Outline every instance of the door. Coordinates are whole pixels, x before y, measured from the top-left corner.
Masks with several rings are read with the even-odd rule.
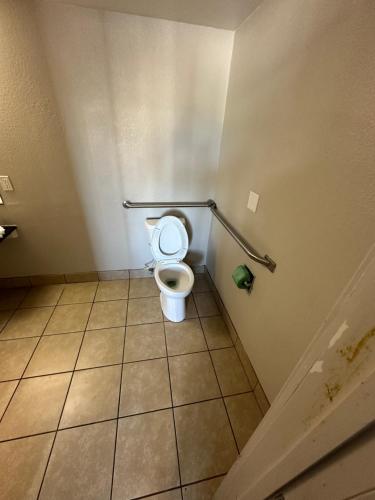
[[[225,478],[215,496],[215,500],[251,500],[264,499],[278,491],[308,468],[370,424],[375,417],[375,245],[370,251],[306,350],[258,428],[244,448],[242,453]]]
[[[284,500],[341,500],[358,499],[375,500],[374,458],[375,454],[375,424],[362,432],[329,456],[281,490]]]

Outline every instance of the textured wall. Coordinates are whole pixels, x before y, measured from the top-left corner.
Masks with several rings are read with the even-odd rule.
[[[255,263],[247,262],[256,275],[254,291],[250,296],[235,288],[230,276],[233,268],[247,259],[217,222],[213,223],[210,241],[209,268],[268,396],[273,398],[312,337],[340,292],[374,240],[375,234],[375,3],[370,0],[353,1],[345,0],[283,0],[278,2],[266,0],[236,32],[227,101],[216,200],[224,213],[260,252],[267,253],[276,260],[278,267],[274,275]],[[258,210],[254,215],[246,207],[250,188],[261,195]]]
[[[72,173],[72,166],[66,146],[63,132],[52,90],[47,67],[42,51],[31,2],[27,0],[0,1],[0,139],[1,175],[10,175],[15,188],[14,193],[2,193],[6,205],[0,207],[0,223],[18,223],[20,238],[3,242],[0,246],[0,272],[2,276],[43,272],[50,273],[68,270],[74,271],[83,266],[91,269],[94,264],[84,218]]]
[[[213,181],[217,168],[233,39],[233,32],[66,5],[56,5],[37,2],[37,25],[34,18],[33,3],[25,0],[1,1],[1,116],[2,128],[0,150],[4,166],[1,174],[10,174],[17,190],[6,198],[6,207],[0,209],[6,216],[0,222],[17,223],[20,228],[20,239],[2,243],[0,269],[1,276],[62,272],[96,269],[138,268],[151,258],[143,222],[146,216],[160,216],[163,211],[125,211],[120,204],[124,200],[201,200],[213,195]],[[192,239],[190,261],[197,264],[205,262],[210,219],[207,209],[185,210]]]
[[[97,269],[138,268],[151,258],[144,223],[145,217],[161,215],[161,210],[134,210],[125,212],[121,205],[123,198],[135,201],[200,200],[213,196],[213,182],[217,169],[233,38],[232,32],[179,23],[67,5],[56,5],[39,2],[39,14],[57,97],[61,109],[77,187],[84,211]],[[192,230],[191,261],[198,264],[205,262],[210,220],[208,210],[184,210]]]

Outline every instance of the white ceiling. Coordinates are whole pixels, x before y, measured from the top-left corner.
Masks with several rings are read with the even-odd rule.
[[[250,13],[260,4],[262,0],[45,0],[51,3],[68,3],[88,7],[115,11],[138,15],[165,19],[226,29],[235,30]]]

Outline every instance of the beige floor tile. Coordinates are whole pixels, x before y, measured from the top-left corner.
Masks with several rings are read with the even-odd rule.
[[[169,358],[169,363],[172,391],[173,404],[178,405],[200,401],[221,396],[220,390],[217,381],[210,357],[208,352],[198,353],[172,357]]]
[[[181,490],[179,489],[175,489],[170,491],[147,497],[147,500],[182,500]]]
[[[224,398],[233,430],[240,452],[260,422],[263,416],[256,401],[254,394],[252,392]]]
[[[64,285],[58,284],[54,284],[52,285],[40,286],[32,287],[22,302],[21,306],[22,308],[31,307],[52,306],[56,305],[60,297],[64,287]]]
[[[169,322],[165,324],[166,339],[167,343],[168,354],[173,355],[189,353],[207,350],[207,347],[200,323],[198,319],[190,319],[177,323]]]
[[[42,335],[47,323],[50,318],[53,311],[53,307],[40,307],[42,308],[21,309],[17,310],[5,327],[0,337],[1,339],[5,339],[38,336]]]
[[[61,428],[90,423],[117,417],[119,392],[120,388],[121,366],[114,366],[110,367],[97,368],[75,372],[73,378],[65,405],[60,425]]]
[[[268,410],[270,408],[270,404],[260,384],[258,383],[255,388],[254,390],[254,394],[260,407],[261,411],[262,411],[264,415]]]
[[[113,500],[126,500],[154,493],[179,486],[179,477],[172,410],[163,410],[124,418],[119,420],[115,463],[115,469],[113,489]]]
[[[206,317],[201,319],[203,329],[207,342],[209,349],[216,349],[220,348],[229,347],[233,345],[229,332],[221,316],[215,316],[211,317]]]
[[[180,407],[174,409],[176,425],[177,439],[180,463],[182,483],[188,483],[226,473],[237,457],[237,450],[225,409],[223,401],[219,399]]]
[[[154,278],[134,278],[130,279],[130,283],[129,296],[131,298],[139,298],[146,297],[159,296],[160,292],[158,287]]]
[[[15,312],[11,310],[10,310],[0,310],[0,332],[13,314]]]
[[[18,384],[18,381],[12,381],[8,382],[4,382],[0,383],[0,420]]]
[[[4,440],[38,433],[51,431],[57,428],[58,423],[71,377],[71,373],[67,373],[21,380],[21,381],[8,407],[0,424],[0,440]]]
[[[196,307],[193,296],[191,293],[186,299],[186,319],[198,318],[198,313]]]
[[[182,488],[183,500],[212,500],[215,494],[223,479],[224,476],[204,481],[188,486]]]
[[[98,284],[95,282],[88,282],[84,283],[77,283],[69,284],[65,285],[64,290],[61,296],[59,301],[59,305],[64,305],[69,304],[80,303],[93,302]]]
[[[154,323],[163,321],[160,302],[160,297],[150,297],[148,298],[130,299],[129,301],[127,321],[127,325],[134,325],[148,323]]]
[[[84,304],[77,304],[57,306],[46,328],[45,333],[47,335],[62,333],[77,332],[85,330],[88,318],[93,304],[89,303]]]
[[[50,374],[68,371],[73,371],[84,332],[77,332],[75,333],[64,334],[42,337],[35,351],[25,372],[24,377],[29,377],[33,376]]]
[[[196,274],[195,277],[193,289],[193,292],[197,293],[202,292],[206,292],[211,290],[211,286],[209,281],[206,275],[204,274]]]
[[[58,432],[39,499],[42,500],[102,500],[110,498],[114,449],[115,443],[116,423],[111,421],[60,431]]]
[[[10,500],[32,500],[37,498],[40,486],[54,438],[54,433],[50,433],[42,435],[30,437],[4,443],[0,443],[0,471],[6,471],[6,474],[0,474],[0,498]]]
[[[99,283],[95,299],[95,301],[106,301],[113,300],[128,299],[129,280],[112,280],[110,281],[103,281],[99,282]]]
[[[125,326],[127,304],[127,300],[115,300],[117,301],[98,302],[94,303],[90,316],[87,329],[98,329],[118,327]]]
[[[123,348],[125,333],[125,328],[122,327],[106,329],[87,331],[80,352],[76,368],[79,369],[104,366],[113,364],[122,363]]]
[[[240,339],[238,337],[235,346],[236,350],[241,362],[250,383],[252,389],[254,389],[258,382],[258,379],[253,367]]]
[[[123,368],[122,384],[121,389],[120,416],[130,415],[155,410],[171,407],[171,401],[169,377],[167,359],[164,358],[125,364]]]
[[[166,356],[166,352],[164,332],[164,327],[163,323],[153,323],[144,325],[130,326],[126,327],[126,336],[124,358],[124,362],[129,362],[157,358]]]
[[[11,289],[0,289],[0,310],[9,310],[17,308],[25,296],[29,289],[30,288],[17,288]]]
[[[210,292],[205,292],[203,293],[194,293],[194,298],[198,312],[200,317],[213,316],[219,315],[220,313],[214,298],[213,294]]]
[[[29,361],[38,342],[38,338],[25,338],[27,339],[9,340],[0,342],[0,381],[16,379],[21,377],[26,366]]]
[[[251,390],[249,382],[236,352],[235,348],[227,348],[218,350],[211,351],[212,358],[219,382],[222,392],[224,396],[244,392]]]

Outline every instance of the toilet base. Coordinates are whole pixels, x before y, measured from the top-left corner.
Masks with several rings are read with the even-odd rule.
[[[186,297],[179,298],[175,298],[167,295],[163,293],[160,293],[160,297],[161,307],[164,314],[166,318],[173,322],[180,322],[185,319],[186,309]]]

